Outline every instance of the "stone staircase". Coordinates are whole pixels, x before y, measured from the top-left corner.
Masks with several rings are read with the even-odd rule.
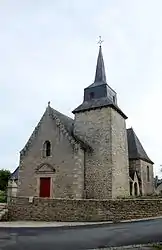
[[[0,203],[0,221],[5,220],[5,219],[7,216],[8,209],[7,208],[7,204],[5,203]]]

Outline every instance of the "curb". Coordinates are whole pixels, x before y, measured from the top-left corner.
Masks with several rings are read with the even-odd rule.
[[[118,221],[111,221],[93,222],[70,222],[65,222],[65,225],[64,222],[46,222],[26,221],[25,220],[23,224],[23,221],[7,222],[0,222],[0,228],[40,228],[38,229],[45,228],[66,229],[88,228],[97,227],[103,227],[112,224],[117,224],[126,223],[137,222],[154,220],[158,219],[162,219],[162,216],[158,216],[160,217],[154,217],[138,219],[134,219]]]
[[[118,250],[122,249],[120,250],[126,249],[124,250],[128,249],[128,250],[137,248],[139,250],[142,248],[140,247],[153,247],[155,245],[162,245],[162,242],[154,242],[152,243],[144,244],[128,245],[126,246],[112,247],[99,248],[89,249],[87,250]]]
[[[132,222],[145,221],[153,220],[158,219],[162,219],[162,216],[157,216],[159,217],[155,217],[141,218],[137,219],[123,220],[118,222],[121,223],[127,223],[130,222],[128,223]]]
[[[112,220],[111,222],[107,221],[105,222],[101,222],[95,223],[97,222],[88,223],[72,224],[74,223],[61,224],[57,224],[57,222],[49,223],[43,222],[39,224],[30,223],[29,221],[29,224],[23,224],[22,221],[20,225],[18,221],[16,225],[13,222],[13,224],[9,222],[0,222],[0,229],[5,228],[27,228],[36,228],[41,230],[41,228],[48,229],[73,229],[88,228],[99,227],[103,227],[110,224],[113,224]]]

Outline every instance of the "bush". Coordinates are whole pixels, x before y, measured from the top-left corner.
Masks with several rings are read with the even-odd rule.
[[[0,170],[0,190],[5,191],[6,191],[8,183],[9,177],[10,179],[11,174],[9,170],[1,169]]]
[[[4,203],[7,202],[7,196],[5,191],[1,191],[0,189],[0,203]]]

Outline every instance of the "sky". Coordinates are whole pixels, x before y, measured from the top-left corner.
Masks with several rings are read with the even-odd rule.
[[[93,83],[98,52],[98,38],[101,34],[103,41],[102,48],[106,71],[107,82],[117,93],[119,107],[128,117],[127,128],[132,127],[142,143],[148,155],[154,163],[154,173],[159,175],[162,162],[161,128],[162,124],[161,102],[162,90],[162,17],[161,13],[162,5],[162,0],[84,0],[80,1],[72,0],[30,0],[26,1],[18,0],[0,0],[0,113],[1,117],[0,126],[0,168],[5,168],[12,171],[19,165],[19,154],[46,109],[49,100],[53,108],[73,118],[71,111],[79,105],[83,99],[84,88]]]

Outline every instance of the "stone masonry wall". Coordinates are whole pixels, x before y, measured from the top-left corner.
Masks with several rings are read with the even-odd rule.
[[[33,203],[29,203],[28,198],[21,197],[17,198],[13,198],[13,202],[9,204],[8,209],[8,220],[23,220],[46,221],[108,221],[112,221],[117,222],[123,220],[151,217],[162,216],[162,199],[138,200],[125,199],[121,200],[80,200],[50,199],[46,199],[34,198]]]
[[[142,160],[130,160],[129,165],[131,170],[135,171],[136,170],[141,179],[142,183],[141,188],[142,195],[152,194],[154,191],[154,186],[153,181],[154,183],[153,169],[153,165]],[[149,182],[147,179],[147,166],[149,166]]]
[[[18,186],[18,196],[39,196],[39,180],[40,174],[36,170],[40,165],[45,164],[49,165],[55,169],[55,173],[48,173],[48,170],[43,173],[41,173],[42,177],[51,177],[51,198],[83,198],[84,192],[84,152],[79,146],[77,147],[71,145],[66,134],[62,132],[56,121],[51,118],[48,113],[48,109],[47,109],[43,118],[36,137],[28,150],[25,155],[21,156],[20,161],[19,179]],[[51,156],[44,158],[43,155],[43,145],[46,140],[49,140],[51,143]]]
[[[140,160],[141,170],[141,174],[143,186],[143,195],[152,194],[154,191],[154,182],[153,184],[154,180],[153,169],[153,165],[142,160]],[[149,168],[149,180],[147,180],[147,165]]]
[[[85,157],[86,175],[86,182],[87,198],[104,199],[121,196],[129,196],[129,175],[128,156],[128,152],[126,131],[126,127],[124,118],[110,107],[98,109],[77,113],[75,114],[74,133],[79,136],[82,140],[87,142],[93,149],[93,153],[86,153]]]
[[[129,184],[129,171],[128,150],[126,124],[125,119],[117,112],[115,110],[111,109],[111,128],[112,148],[112,198],[114,198],[124,196],[128,197],[130,195]]]
[[[112,192],[112,166],[111,131],[111,108],[103,108],[99,109],[77,113],[75,114],[74,133],[75,134],[84,141],[88,143],[93,149],[93,152],[85,154],[85,173],[86,193],[86,197],[89,198],[102,199],[111,198]]]

